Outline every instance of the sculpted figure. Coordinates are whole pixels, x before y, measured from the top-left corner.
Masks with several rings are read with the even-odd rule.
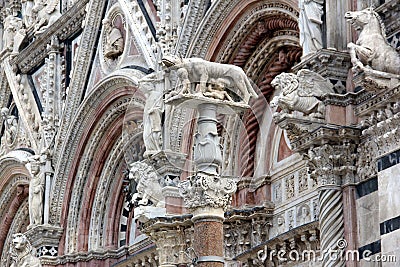
[[[300,225],[302,225],[308,223],[310,220],[310,211],[308,206],[306,205],[304,205],[300,207],[298,211],[298,220]]]
[[[303,56],[312,52],[314,52],[322,48],[322,33],[321,28],[322,22],[321,18],[323,13],[323,6],[324,0],[299,0],[299,6],[300,10],[299,17],[300,39],[300,44],[303,49]]]
[[[30,243],[25,235],[20,233],[18,233],[11,236],[13,237],[12,242],[10,248],[10,252],[13,262],[11,266],[12,267],[40,267],[42,266],[39,259],[33,255],[32,247]]]
[[[8,147],[12,146],[15,142],[17,138],[18,132],[18,122],[17,118],[13,115],[11,115],[8,108],[2,108],[1,111],[1,116],[4,122],[4,135],[3,140]]]
[[[192,90],[191,86],[195,85],[199,87],[196,93],[206,96],[210,96],[218,99],[227,98],[225,93],[221,93],[221,89],[224,88],[224,91],[228,89],[236,94],[247,104],[251,96],[257,97],[257,94],[254,90],[247,76],[241,68],[233,65],[223,64],[207,61],[200,58],[185,58],[183,59],[173,55],[167,55],[162,60],[163,64],[171,70],[176,70],[181,83],[181,88],[178,94],[193,94],[196,89]],[[209,84],[214,85],[216,81],[217,87],[208,87]]]
[[[25,25],[26,28],[28,28],[32,26],[34,22],[34,16],[33,12],[34,2],[33,0],[23,0],[21,1],[22,5],[22,9],[23,21]]]
[[[353,65],[360,68],[365,71],[371,69],[376,71],[398,75],[400,74],[400,57],[397,51],[392,47],[391,47],[386,38],[385,28],[378,14],[372,9],[372,8],[368,8],[361,11],[346,12],[345,17],[349,23],[351,23],[355,29],[360,31],[359,37],[355,44],[349,42],[348,47]]]
[[[271,107],[279,106],[282,110],[281,114],[290,114],[294,111],[298,111],[306,115],[317,118],[325,118],[325,107],[323,103],[320,99],[320,97],[329,93],[334,93],[333,86],[332,84],[320,75],[308,70],[304,69],[297,72],[297,75],[289,73],[281,73],[275,77],[271,84],[274,88],[281,91],[280,95],[274,97],[271,103]]]
[[[146,76],[139,81],[139,88],[145,95],[147,97],[144,109],[143,126],[143,138],[146,149],[145,155],[153,154],[161,150],[162,146],[162,115],[164,111],[163,94],[162,88],[155,86],[156,79],[156,75],[157,74],[153,73]]]
[[[39,159],[35,159],[31,161],[31,173],[32,175],[29,186],[29,205],[30,225],[35,225],[42,224],[43,208],[43,200],[45,180],[45,174],[40,172],[40,166]]]
[[[25,35],[25,29],[23,28],[23,24],[21,19],[12,15],[10,10],[8,8],[6,12],[10,14],[4,19],[3,48],[3,49],[7,49],[7,48],[13,51],[14,52],[18,52],[19,47],[21,44],[22,40]]]
[[[56,21],[61,15],[61,14],[58,8],[59,0],[34,0],[35,3],[32,9],[32,10],[36,17],[34,29],[34,33],[38,34],[42,33]]]
[[[152,167],[145,163],[141,162],[135,162],[130,165],[129,179],[136,183],[136,188],[137,192],[133,194],[132,199],[131,198],[132,203],[137,202],[137,205],[142,206],[150,205],[158,207],[163,207],[163,197],[161,189],[161,186],[158,181],[158,177],[155,171]]]
[[[106,35],[106,42],[104,50],[104,56],[111,59],[115,59],[123,53],[124,46],[124,42],[122,34],[120,30],[111,24],[110,20],[104,18],[103,23]]]

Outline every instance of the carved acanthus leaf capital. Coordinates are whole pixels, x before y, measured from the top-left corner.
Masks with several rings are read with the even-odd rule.
[[[231,195],[235,192],[237,188],[236,183],[233,179],[228,178],[224,178],[216,175],[208,175],[208,174],[200,172],[193,176],[192,176],[186,181],[179,184],[180,190],[185,202],[186,207],[190,209],[194,209],[203,207],[222,208],[226,210],[231,200]]]

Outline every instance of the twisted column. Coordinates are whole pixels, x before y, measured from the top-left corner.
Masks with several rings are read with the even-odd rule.
[[[323,257],[322,267],[334,266],[336,267],[345,266],[345,263],[340,256],[341,247],[339,247],[344,237],[344,220],[343,213],[342,192],[340,188],[336,189],[322,189],[319,193],[319,202],[320,208],[319,221],[320,225],[321,247],[321,257]]]

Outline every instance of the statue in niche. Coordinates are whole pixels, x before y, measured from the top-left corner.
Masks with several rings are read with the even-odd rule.
[[[29,185],[29,200],[28,198],[29,205],[30,225],[37,225],[42,224],[43,210],[44,199],[45,179],[45,174],[40,172],[40,161],[39,156],[35,156],[30,159],[31,171],[31,179]]]
[[[144,155],[147,156],[156,153],[162,149],[162,115],[164,111],[163,90],[155,84],[157,81],[156,73],[152,73],[142,78],[139,82],[139,88],[145,95],[147,97],[144,109],[143,124],[143,136],[144,144],[146,148]]]
[[[308,206],[308,205],[305,204],[300,207],[299,208],[297,213],[299,225],[303,225],[309,222],[310,222],[310,210]]]
[[[280,215],[277,219],[277,230],[278,234],[281,234],[285,232],[285,219],[281,216]]]
[[[379,15],[371,8],[368,8],[360,11],[346,12],[345,17],[348,22],[352,24],[355,29],[360,31],[359,37],[355,44],[349,42],[348,47],[351,59],[354,69],[362,72],[366,75],[364,82],[375,85],[379,88],[393,88],[399,84],[400,74],[400,54],[388,43],[385,32],[385,27]],[[370,90],[369,86],[364,84],[365,90]]]
[[[167,55],[162,59],[162,63],[171,70],[175,70],[182,86],[176,94],[193,94],[195,93],[202,96],[215,98],[220,100],[222,99],[231,101],[232,99],[226,91],[228,89],[240,97],[244,103],[248,103],[250,97],[257,97],[257,94],[254,90],[247,76],[241,68],[233,65],[223,64],[207,61],[200,58],[185,58],[183,59],[173,55]]]
[[[105,57],[113,60],[117,58],[123,53],[124,47],[124,43],[123,36],[121,32],[117,27],[113,26],[110,20],[108,19],[104,19],[103,22],[106,37],[106,41],[104,49],[104,55]]]
[[[3,144],[6,144],[7,147],[12,147],[15,143],[17,139],[18,131],[19,127],[17,117],[11,114],[8,108],[2,108],[1,111],[1,116],[4,122],[4,135],[2,141]]]
[[[6,13],[8,14],[4,20],[3,47],[3,49],[8,49],[12,51],[14,53],[18,53],[19,46],[20,46],[25,36],[26,32],[23,26],[23,23],[21,19],[13,15],[11,10],[7,8]]]
[[[42,267],[41,263],[39,259],[33,255],[33,250],[31,245],[29,241],[25,235],[20,233],[17,233],[12,236],[12,240],[10,248],[10,254],[13,262],[11,266],[12,267]]]
[[[325,119],[325,106],[321,99],[322,96],[330,93],[334,93],[333,86],[330,82],[320,75],[311,71],[304,69],[298,71],[297,75],[290,73],[281,73],[275,77],[271,84],[276,90],[281,90],[281,93],[277,96],[275,96],[271,102],[271,107],[279,106],[282,110],[281,113],[274,114],[274,117],[278,119],[283,115],[291,114],[293,111],[297,111],[314,118]]]
[[[22,0],[21,3],[22,3],[22,7],[23,23],[24,23],[26,28],[28,28],[32,26],[34,22],[34,17],[33,8],[35,4],[33,0]]]
[[[324,0],[299,0],[299,7],[300,11],[299,16],[300,43],[303,49],[303,56],[316,51],[322,48],[322,32],[321,28],[322,22],[321,18],[323,14],[323,8]]]
[[[48,28],[61,16],[61,14],[58,7],[59,1],[60,0],[46,0],[48,1],[40,0],[36,0],[34,5],[32,9],[32,11],[36,19],[35,18],[34,26],[34,30],[35,34],[39,34],[44,32]]]

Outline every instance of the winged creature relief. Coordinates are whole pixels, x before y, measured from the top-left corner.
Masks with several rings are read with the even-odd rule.
[[[36,19],[34,29],[35,34],[39,34],[43,32],[57,20],[61,15],[61,14],[58,7],[59,1],[60,0],[49,0],[45,1],[41,0],[36,0],[32,9],[33,13],[36,14]]]
[[[298,71],[297,75],[290,73],[281,73],[275,77],[271,84],[276,90],[280,90],[282,92],[277,96],[275,96],[271,102],[271,107],[280,107],[282,111],[280,113],[274,114],[274,118],[278,119],[284,115],[289,115],[296,111],[300,112],[313,118],[321,119],[325,119],[325,106],[321,99],[322,96],[330,93],[334,93],[333,86],[330,82],[320,75],[311,71],[304,69]]]

